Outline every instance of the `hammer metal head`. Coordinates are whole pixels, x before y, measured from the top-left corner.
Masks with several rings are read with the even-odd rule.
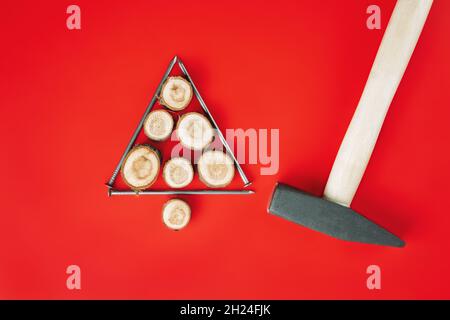
[[[405,244],[401,239],[347,207],[310,195],[290,186],[280,183],[276,185],[268,210],[269,212],[314,230],[342,240],[396,247],[403,247]]]

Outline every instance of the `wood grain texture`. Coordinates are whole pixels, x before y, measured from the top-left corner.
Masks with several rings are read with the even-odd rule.
[[[324,193],[324,197],[329,200],[345,206],[350,206],[370,158],[387,112],[413,52],[422,30],[432,4],[434,0],[398,0],[384,35],[365,87],[354,115],[348,128],[331,171]]]

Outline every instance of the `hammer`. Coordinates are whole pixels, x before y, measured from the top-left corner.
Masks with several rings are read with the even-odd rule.
[[[433,0],[398,0],[388,24],[360,100],[339,150],[326,185],[323,198],[318,198],[282,183],[276,185],[268,208],[269,212],[309,228],[342,240],[397,247],[402,247],[406,244],[398,237],[349,208],[362,178],[371,155],[388,109],[408,64],[430,10]]]

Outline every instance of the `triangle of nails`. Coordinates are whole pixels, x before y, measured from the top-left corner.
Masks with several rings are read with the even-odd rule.
[[[234,154],[223,135],[220,129],[215,121],[190,76],[186,68],[180,58],[175,56],[171,61],[152,98],[126,148],[109,181],[105,184],[108,186],[108,195],[154,195],[169,194],[178,195],[201,194],[251,194],[255,192],[251,190],[216,190],[212,189],[198,190],[144,190],[140,191],[126,190],[115,190],[113,186],[123,163],[128,153],[132,148],[143,126],[145,119],[152,109],[160,94],[163,85],[177,62],[186,79],[187,79],[192,86],[195,95],[201,106],[206,116],[210,121],[218,136],[225,148],[227,152],[232,158],[245,187],[249,186],[251,183],[248,179],[237,160]]]

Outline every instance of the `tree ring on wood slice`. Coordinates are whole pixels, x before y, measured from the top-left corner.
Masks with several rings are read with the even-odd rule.
[[[181,144],[185,147],[194,150],[201,150],[211,143],[214,137],[214,131],[212,126],[209,120],[203,115],[199,113],[195,112],[190,112],[181,116],[177,124],[176,132]]]
[[[191,209],[189,205],[184,201],[180,199],[172,199],[164,204],[162,214],[162,218],[165,225],[169,228],[175,230],[179,230],[185,227],[189,223],[191,215]]]
[[[160,169],[161,159],[160,154],[158,150],[148,145],[137,145],[131,149],[127,155],[121,167],[121,174],[124,181],[130,188],[137,191],[146,189],[153,184],[156,179]]]
[[[162,87],[160,97],[160,104],[161,104],[174,111],[179,111],[185,109],[189,104],[192,98],[193,94],[193,90],[191,84],[187,80],[182,77],[178,76],[174,76],[167,78]]]
[[[163,177],[168,186],[175,188],[182,188],[188,185],[192,182],[194,176],[194,172],[193,167],[190,161],[182,157],[178,157],[168,160],[164,166],[163,173]]]
[[[200,157],[197,164],[199,175],[200,180],[206,185],[213,188],[224,187],[228,185],[233,179],[235,171],[234,163],[231,157],[227,154],[221,151],[217,150],[210,150],[203,153]]]
[[[174,121],[170,113],[164,110],[156,110],[149,113],[144,122],[144,132],[148,138],[157,141],[162,141],[167,139],[171,135],[174,125]]]

